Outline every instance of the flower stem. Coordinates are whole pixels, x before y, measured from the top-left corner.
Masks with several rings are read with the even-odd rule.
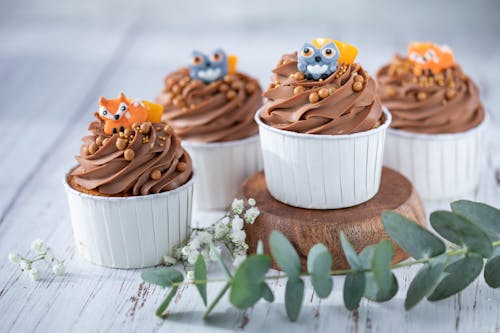
[[[229,289],[230,285],[229,281],[219,293],[209,306],[206,311],[203,317],[204,320],[207,319],[207,318],[216,305],[227,291]]]

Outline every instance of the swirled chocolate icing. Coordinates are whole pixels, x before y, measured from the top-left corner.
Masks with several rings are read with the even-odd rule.
[[[108,196],[118,196],[143,195],[163,192],[172,190],[186,183],[192,177],[192,162],[190,157],[180,145],[180,139],[174,134],[172,129],[162,123],[148,123],[138,124],[122,133],[106,136],[103,131],[104,123],[100,120],[91,123],[89,127],[91,135],[84,137],[80,155],[75,157],[79,165],[70,173],[70,184],[75,188],[92,194]]]
[[[164,105],[164,115],[162,119],[174,127],[176,133],[184,140],[202,142],[220,142],[243,139],[257,134],[258,129],[253,117],[256,111],[262,104],[262,90],[256,80],[242,73],[238,73],[227,76],[210,84],[206,84],[198,80],[191,80],[188,68],[183,68],[168,75],[165,80],[165,86],[162,93],[157,97],[157,103]]]
[[[478,126],[484,120],[484,110],[480,101],[478,88],[470,78],[466,76],[459,65],[455,65],[431,77],[423,76],[416,76],[413,72],[412,63],[402,56],[396,56],[391,63],[384,66],[377,73],[379,95],[383,103],[393,115],[391,127],[411,132],[435,134],[444,133],[459,133]]]
[[[285,54],[273,71],[275,80],[264,94],[269,101],[265,109],[260,112],[260,116],[263,122],[275,128],[302,133],[317,134],[347,134],[370,130],[380,125],[382,116],[382,107],[376,92],[376,83],[358,63],[350,64],[339,64],[336,71],[326,79],[318,81],[305,79],[302,73],[297,71],[297,54]]]

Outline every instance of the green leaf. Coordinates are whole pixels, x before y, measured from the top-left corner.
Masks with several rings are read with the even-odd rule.
[[[256,254],[264,254],[264,250],[263,243],[261,240],[259,240],[257,245]]]
[[[210,245],[211,250],[210,252],[214,254],[216,258],[216,261],[228,280],[231,280],[232,276],[232,275],[229,269],[224,262],[219,253],[216,249],[214,249],[215,246],[212,242]]]
[[[444,299],[457,293],[464,289],[478,277],[483,267],[483,258],[477,254],[471,253],[466,256],[452,263],[447,265],[444,271],[447,275],[441,280],[433,292],[427,299],[431,301],[436,301]]]
[[[363,296],[365,289],[366,280],[365,279],[365,274],[361,272],[354,272],[356,273],[351,273],[346,276],[344,284],[343,295],[344,303],[346,308],[351,311],[358,307],[359,303]]]
[[[365,274],[366,279],[366,283],[364,295],[367,299],[378,302],[384,302],[393,298],[396,294],[398,290],[398,283],[395,275],[391,273],[391,280],[390,278],[391,283],[390,287],[386,290],[381,289],[377,283],[374,274],[370,272]]]
[[[430,259],[429,263],[422,267],[413,279],[410,284],[405,302],[405,309],[409,310],[419,303],[424,298],[431,294],[441,279],[444,270],[447,257],[446,253],[432,259]]]
[[[451,203],[451,207],[453,211],[459,214],[464,216],[473,222],[478,225],[492,238],[496,240],[500,238],[500,210],[486,204],[465,200],[459,200]]]
[[[374,255],[372,261],[372,268],[374,275],[376,281],[380,288],[385,291],[389,291],[392,285],[392,275],[390,267],[392,261],[393,255],[393,248],[390,242],[386,240],[383,240],[376,246]]]
[[[343,251],[349,264],[353,269],[358,270],[362,269],[361,261],[356,253],[356,252],[347,238],[343,232],[340,232],[340,238]]]
[[[156,312],[156,316],[161,317],[163,317],[163,314],[167,308],[173,298],[178,290],[178,288],[179,287],[175,286],[173,287],[172,287],[164,300],[161,305],[157,308]]]
[[[243,261],[238,268],[232,280],[232,285],[230,295],[230,302],[236,307],[240,309],[245,309],[254,305],[267,291],[266,284],[264,281],[265,275],[271,267],[271,258],[267,255],[252,255]]]
[[[485,257],[489,257],[493,249],[489,238],[482,229],[466,218],[451,212],[445,211],[436,211],[431,214],[430,219],[431,224],[435,230],[437,232],[443,237],[453,243],[466,246],[473,251],[481,254]]]
[[[194,277],[195,281],[206,281],[207,277],[206,266],[204,259],[202,255],[199,255],[195,263],[194,270]],[[196,283],[195,285],[202,299],[205,306],[207,305],[207,288],[206,283]]]
[[[287,273],[290,278],[296,278],[300,276],[301,270],[301,266],[299,257],[296,251],[290,241],[281,233],[277,231],[272,231],[270,238],[270,242],[271,252],[275,261],[281,269]]]
[[[393,240],[411,256],[416,259],[419,259],[427,257],[433,257],[445,252],[446,248],[444,243],[436,236],[415,222],[399,214],[385,210],[382,214],[382,220],[385,230]]]
[[[307,264],[308,270],[311,275],[311,282],[315,291],[320,298],[325,298],[330,294],[333,287],[333,281],[330,274],[330,270],[332,266],[333,259],[327,248],[322,244],[315,244],[310,250],[308,255]]]
[[[286,285],[285,294],[285,305],[286,311],[288,318],[292,321],[296,321],[299,315],[302,305],[304,293],[304,284],[303,280],[299,278],[293,279],[289,278]]]
[[[159,268],[153,269],[143,272],[140,277],[145,281],[152,284],[158,285],[165,288],[166,287],[172,286],[173,283],[178,283],[184,280],[183,274],[177,270],[173,268],[169,267],[163,267]]]
[[[496,247],[494,251],[492,256],[487,260],[484,270],[484,278],[488,285],[492,288],[500,288],[500,247]]]
[[[263,298],[268,302],[274,302],[274,295],[271,290],[268,284],[266,282],[265,284],[265,289],[263,294]]]

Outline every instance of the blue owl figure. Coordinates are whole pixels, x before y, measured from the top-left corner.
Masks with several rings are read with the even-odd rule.
[[[299,71],[303,73],[307,79],[315,79],[313,80],[325,79],[335,72],[337,68],[340,52],[338,48],[334,43],[330,42],[319,48],[309,43],[305,43],[298,53],[298,63],[297,67]]]
[[[203,53],[195,50],[192,54],[192,62],[190,66],[189,65],[191,79],[195,80],[199,80],[205,83],[210,83],[220,79],[224,77],[228,72],[228,66],[227,57],[224,51],[219,48],[209,55]]]

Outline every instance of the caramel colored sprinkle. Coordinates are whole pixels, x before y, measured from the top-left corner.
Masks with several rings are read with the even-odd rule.
[[[142,123],[140,127],[140,132],[144,134],[148,134],[150,132],[151,128],[151,123],[149,122],[144,122],[146,123]]]
[[[145,144],[149,143],[149,136],[144,136],[142,139],[142,143]]]
[[[168,135],[172,135],[174,131],[174,129],[169,125],[165,125],[164,130],[164,132]]]
[[[234,81],[233,83],[232,81],[231,88],[235,90],[239,90],[241,86],[241,83],[237,81]]]
[[[80,155],[83,156],[84,156],[84,157],[89,155],[89,148],[86,146],[82,146],[80,151]]]
[[[296,86],[294,89],[294,94],[298,94],[303,92],[306,89],[302,86]]]
[[[363,84],[360,82],[354,82],[352,86],[352,89],[356,92],[358,92],[362,90],[363,88]]]
[[[140,127],[140,123],[139,122],[135,122],[132,126],[132,129],[137,131],[137,129],[138,131]]]
[[[128,141],[126,139],[122,138],[118,138],[116,142],[116,148],[119,150],[123,150],[127,147]]]
[[[456,95],[456,91],[453,89],[449,89],[451,88],[447,89],[445,95],[448,100],[449,100],[455,97]]]
[[[227,74],[224,78],[224,81],[228,83],[231,83],[233,80],[232,76],[228,75]]]
[[[104,138],[102,142],[103,145],[106,145],[109,141],[111,139],[107,138]]]
[[[357,75],[354,77],[354,81],[357,82],[365,83],[363,82],[365,81],[363,77],[364,76],[358,75]]]
[[[421,93],[420,91],[417,95],[417,99],[420,101],[422,101],[426,99],[427,98],[427,94],[426,93],[421,91]]]
[[[226,98],[230,100],[234,99],[236,96],[236,92],[233,90],[229,90],[226,94]]]
[[[318,102],[320,98],[318,94],[319,93],[313,92],[309,95],[309,101],[310,103],[314,103]]]
[[[135,151],[133,149],[129,148],[124,151],[124,156],[125,160],[130,161],[134,159],[135,155]]]
[[[182,162],[179,162],[176,167],[177,171],[181,172],[185,171],[187,167],[186,163]]]
[[[182,91],[181,90],[180,86],[176,84],[177,85],[173,85],[171,89],[172,91],[172,93],[177,94],[178,94]]]
[[[88,150],[90,154],[94,154],[99,148],[97,144],[94,142],[90,144]]]
[[[98,136],[95,141],[98,146],[102,146],[103,144],[103,138],[100,136]]]
[[[164,146],[164,143],[159,143],[159,146],[162,147]]]
[[[304,75],[303,73],[299,71],[300,72],[296,72],[294,75],[294,79],[297,80],[302,80],[304,79]]]
[[[219,91],[224,92],[225,92],[229,90],[229,85],[228,85],[224,83],[219,86]]]
[[[327,88],[321,88],[318,92],[319,97],[323,99],[324,98],[328,97],[329,96],[329,92]]]
[[[124,130],[124,133],[127,137],[131,135],[132,133],[131,129],[128,129],[128,128]]]
[[[160,179],[161,177],[161,171],[157,169],[154,169],[151,173],[150,175],[151,179],[156,180]]]
[[[255,84],[251,83],[247,83],[249,84],[246,84],[245,89],[247,93],[252,94],[254,91],[255,93],[256,88]]]

